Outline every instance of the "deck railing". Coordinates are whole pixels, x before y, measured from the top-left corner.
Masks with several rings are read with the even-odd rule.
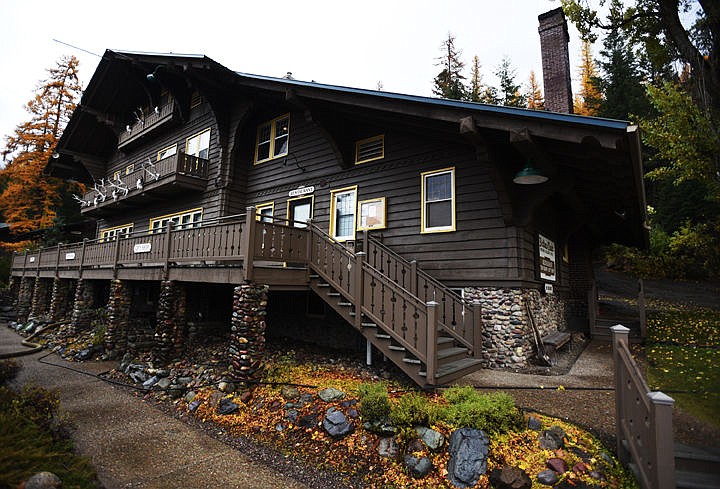
[[[128,126],[128,130],[121,132],[118,137],[118,146],[121,148],[163,123],[173,118],[175,114],[175,100],[171,99],[169,102],[155,110],[150,111],[146,114],[138,115],[138,120],[133,124]]]
[[[672,421],[673,399],[658,391],[650,391],[628,348],[628,337],[629,329],[621,325],[611,327],[613,338],[613,352],[615,367],[616,421],[617,454],[621,461],[632,468],[643,489],[675,489],[675,483]]]

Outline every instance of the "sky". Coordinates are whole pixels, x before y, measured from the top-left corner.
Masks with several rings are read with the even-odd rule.
[[[493,72],[506,55],[517,72],[516,82],[526,85],[531,69],[542,79],[537,15],[560,6],[557,0],[368,0],[350,2],[341,0],[205,1],[122,0],[118,1],[42,0],[0,0],[0,60],[5,71],[0,87],[0,147],[5,147],[5,137],[13,132],[15,127],[29,118],[23,107],[34,95],[33,90],[62,55],[75,55],[80,61],[79,73],[83,87],[87,85],[105,49],[166,53],[203,54],[235,71],[280,77],[291,71],[295,79],[375,90],[380,82],[384,91],[427,96],[432,96],[432,80],[441,69],[436,65],[442,42],[452,32],[469,76],[472,57],[477,55],[481,61],[484,83],[498,86]],[[571,25],[571,67],[579,66],[580,39]],[[579,78],[575,67],[572,78]]]

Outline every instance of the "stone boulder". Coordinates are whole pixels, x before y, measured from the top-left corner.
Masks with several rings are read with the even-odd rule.
[[[232,399],[222,398],[219,403],[217,409],[218,414],[224,415],[228,415],[236,412],[240,407],[231,400]]]
[[[378,444],[378,455],[384,458],[389,458],[393,459],[397,457],[399,449],[396,441],[392,436],[387,438],[381,438]]]
[[[455,487],[465,488],[474,486],[481,475],[485,474],[487,467],[487,459],[489,444],[489,439],[483,431],[471,428],[461,428],[453,432],[450,437],[448,451],[450,456],[448,464],[448,478]]]
[[[352,433],[355,428],[354,424],[347,418],[343,412],[331,407],[326,412],[323,422],[323,427],[330,436],[334,438],[341,438]]]
[[[419,437],[430,450],[435,452],[440,450],[444,444],[445,440],[444,435],[432,429],[423,426],[419,426],[415,428],[415,430]]]
[[[505,467],[501,469],[494,469],[489,477],[491,485],[496,489],[531,489],[532,485],[532,481],[526,472],[517,467]]]
[[[62,486],[62,481],[58,476],[50,472],[40,472],[31,476],[24,484],[25,489],[60,489]]]
[[[332,388],[327,388],[322,390],[318,392],[318,397],[325,402],[332,402],[337,401],[345,397],[345,393],[337,389],[330,387]]]
[[[431,461],[426,457],[417,457],[407,454],[404,458],[404,464],[410,475],[417,479],[425,477],[433,468]]]

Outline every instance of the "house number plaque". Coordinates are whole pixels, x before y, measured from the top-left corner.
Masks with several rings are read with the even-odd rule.
[[[65,259],[68,260],[74,260],[76,256],[77,255],[73,252],[69,252],[65,254]]]
[[[135,244],[133,249],[134,253],[146,253],[150,252],[152,248],[152,244],[150,243],[138,243],[140,244]]]

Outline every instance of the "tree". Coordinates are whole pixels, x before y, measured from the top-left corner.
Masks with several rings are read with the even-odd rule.
[[[602,102],[602,95],[598,87],[599,83],[597,70],[592,55],[590,42],[586,40],[582,42],[581,54],[580,75],[580,88],[579,92],[574,98],[574,113],[580,115],[595,116],[599,115],[599,109]]]
[[[2,151],[3,161],[9,161],[4,169],[0,170],[0,180],[6,183],[0,195],[0,211],[15,234],[52,226],[59,220],[66,221],[79,218],[78,206],[62,207],[63,197],[74,191],[82,191],[77,184],[69,184],[55,178],[43,176],[43,170],[52,155],[60,135],[76,105],[81,89],[77,74],[78,60],[72,57],[61,57],[54,68],[47,70],[49,75],[37,88],[35,96],[25,106],[31,119],[17,126],[13,135],[6,137],[6,148]]]
[[[528,85],[527,98],[527,108],[537,110],[545,110],[543,93],[542,92],[539,83],[533,70],[531,70],[529,77]]]
[[[515,78],[516,74],[508,58],[504,57],[497,69],[495,73],[498,77],[500,81],[499,100],[500,105],[516,107],[526,107],[525,98],[520,92],[520,85],[516,83]]]
[[[480,66],[479,58],[476,54],[473,58],[473,62],[471,70],[471,75],[469,95],[470,100],[474,102],[481,102],[482,100],[483,85],[482,82],[482,75],[480,71]]]
[[[449,33],[447,38],[442,44],[440,48],[443,53],[437,60],[436,66],[443,66],[442,70],[435,78],[433,92],[436,95],[444,98],[462,100],[467,99],[467,90],[463,83],[465,77],[461,74],[465,64],[460,60],[461,51],[457,50],[454,44],[456,38]]]

